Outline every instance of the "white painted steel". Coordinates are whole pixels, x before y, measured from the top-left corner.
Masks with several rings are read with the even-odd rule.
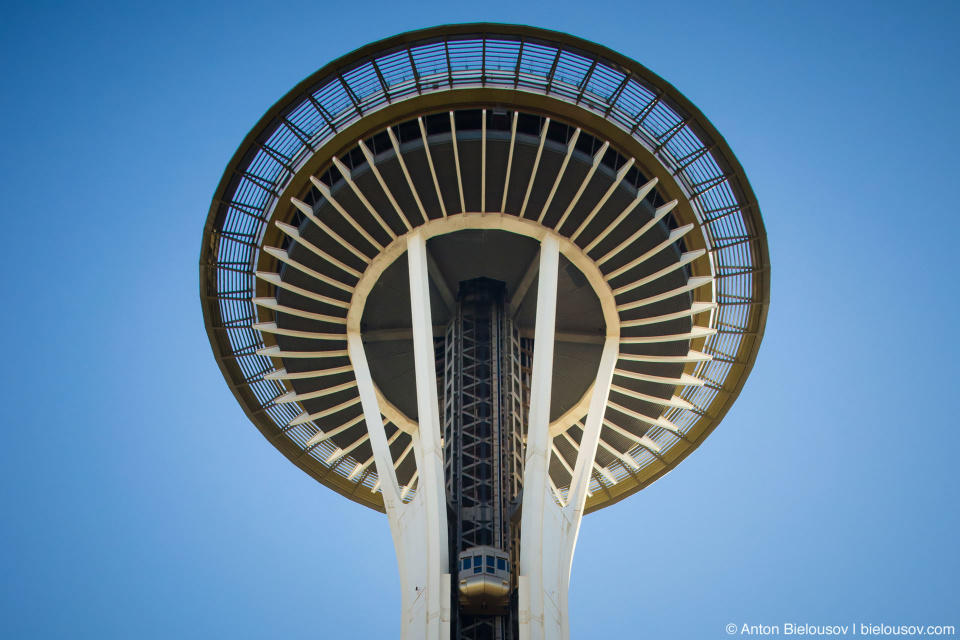
[[[608,406],[613,409],[655,427],[660,427],[680,436],[681,434],[679,427],[678,427],[663,416],[651,417],[636,411],[632,410],[612,401],[608,401]]]
[[[324,183],[314,176],[310,176],[310,181],[320,192],[324,197],[357,232],[378,251],[382,250],[383,246],[361,225],[346,211],[332,195],[330,190]]]
[[[293,292],[329,305],[345,309],[349,307],[349,302],[339,300],[318,294],[313,292],[293,285],[287,282],[282,280],[279,274],[259,271],[255,273],[257,278],[270,283],[277,287],[283,288]]]
[[[387,133],[402,171],[424,221],[429,220],[415,186],[410,176],[408,169],[401,153],[400,146],[392,129],[388,126]],[[426,142],[426,136],[421,119],[419,117],[421,132],[423,136],[425,149],[432,173],[433,173],[435,186],[436,184],[436,179],[429,151],[429,147]],[[441,198],[440,203],[441,209],[444,213],[444,218],[446,215]],[[437,187],[438,196],[439,198],[439,187]]]
[[[586,472],[588,477],[587,480],[588,485],[592,471],[598,472],[602,476],[612,485],[616,483],[616,480],[608,470],[594,461],[592,470]],[[579,460],[580,444],[574,440],[569,431],[565,431],[561,435],[578,455]],[[571,470],[571,489],[576,478],[574,472]],[[567,501],[561,501],[561,506],[566,506]],[[583,430],[585,427],[579,423],[577,423]]]
[[[620,185],[623,179],[635,163],[635,158],[630,158],[618,172],[612,184],[577,229],[569,238],[574,242],[590,223]],[[558,224],[557,228],[561,227]]]
[[[354,426],[363,420],[364,416],[362,414],[327,432],[324,432],[318,429],[318,432],[309,440],[305,444],[305,449],[309,449],[315,445],[339,434]]]
[[[554,182],[539,216],[537,222],[542,223],[544,217],[551,203],[562,180],[580,134],[582,129],[577,128],[568,143],[567,150],[563,161]],[[549,119],[548,119],[545,126],[549,124]],[[531,175],[531,188],[533,183]],[[523,214],[521,211],[521,218]]]
[[[617,482],[611,473],[596,463],[596,454],[618,354],[618,338],[612,334],[605,342],[581,440],[579,445],[565,432],[565,436],[578,455],[573,470],[555,447],[551,447],[572,477],[565,502],[560,496],[549,480],[549,458],[531,448],[544,448],[541,441],[544,419],[534,412],[534,400],[549,401],[549,388],[544,398],[543,389],[531,386],[531,415],[528,430],[527,461],[524,472],[523,525],[521,529],[521,556],[519,590],[520,640],[569,640],[568,600],[570,575],[577,538],[593,472],[597,471],[611,484]],[[544,292],[555,272],[548,271],[545,279],[542,264],[538,293],[537,333],[539,342],[546,331],[552,345],[550,319],[541,316],[541,309],[551,296],[556,300],[556,285],[554,281],[550,291]],[[534,346],[533,376],[538,375],[537,342]],[[555,312],[555,308],[544,310],[544,316]],[[617,454],[620,459],[626,461],[624,454]],[[551,499],[551,494],[557,495],[557,500]],[[634,468],[639,466],[630,458]],[[556,268],[548,262],[545,266]]]
[[[614,370],[614,375],[632,379],[676,386],[703,386],[704,382],[687,374],[681,374],[680,378],[668,378],[644,374],[621,369]]]
[[[606,277],[608,281],[628,271],[641,264],[661,251],[674,244],[694,227],[693,223],[673,230],[666,239],[645,253],[608,274]],[[606,257],[597,263],[599,264],[606,261]],[[607,254],[612,257],[613,254]]]
[[[717,329],[694,326],[689,333],[675,334],[666,334],[653,336],[633,337],[625,337],[621,338],[621,344],[654,344],[682,340],[693,340],[708,337],[717,333]]]
[[[486,194],[487,164],[486,160],[487,156],[487,138],[486,109],[482,109],[482,116],[481,149],[481,206],[480,210],[481,214],[486,213]]]
[[[332,238],[339,244],[351,252],[365,263],[370,263],[371,259],[364,253],[348,242],[314,215],[312,207],[306,203],[295,198],[291,198],[291,202],[314,224]],[[277,221],[276,225],[281,229],[286,231],[285,227],[292,229],[295,228]],[[329,260],[334,261],[332,257],[325,253],[316,250],[317,254]],[[346,269],[346,265],[339,261],[334,263]],[[299,241],[303,241],[298,232],[295,238]],[[311,176],[311,180],[315,179]]]
[[[584,253],[589,253],[598,244],[610,234],[642,201],[656,185],[658,182],[658,178],[654,178],[642,186],[638,191],[637,195],[633,201],[625,207],[619,216],[598,234],[584,249]]]
[[[385,182],[374,160],[373,155],[362,139],[358,144],[367,162],[384,193],[402,221],[408,231],[413,229],[406,215],[396,201],[391,191]]]
[[[511,136],[506,171],[501,207],[500,211],[506,211],[506,204],[510,181],[516,136],[517,123],[519,118],[518,112],[514,111],[513,120],[511,126]]]
[[[546,140],[547,132],[550,122],[550,118],[546,118],[542,128],[540,140],[533,167],[531,173],[523,202],[518,218],[524,218],[525,212],[537,173],[543,150]]]
[[[353,287],[340,281],[320,273],[292,259],[286,250],[273,247],[264,247],[263,250],[280,261],[289,265],[319,281],[352,294]]]
[[[705,312],[708,312],[718,307],[717,303],[704,303],[694,302],[689,309],[673,313],[656,316],[642,318],[634,320],[624,321],[621,324],[621,328],[627,328],[648,325],[686,317],[695,316]]]
[[[338,341],[344,341],[346,338],[345,334],[337,333],[323,333],[279,328],[275,322],[253,323],[253,328],[261,332],[296,337],[321,340]]]
[[[331,159],[351,189],[367,210],[374,218],[389,236],[393,239],[397,237],[391,228],[386,223],[352,179],[351,170],[347,167],[335,156]]]
[[[649,435],[637,436],[604,417],[607,407],[650,425],[654,437],[663,429],[682,437],[680,428],[662,416],[649,417],[610,400],[611,392],[669,408],[696,410],[694,405],[675,394],[666,400],[613,384],[613,376],[680,387],[705,384],[687,373],[673,379],[636,373],[617,367],[617,362],[703,362],[711,357],[691,350],[686,356],[645,356],[618,352],[620,346],[702,338],[716,333],[716,329],[694,326],[691,332],[648,337],[620,337],[621,328],[644,326],[713,311],[717,303],[694,303],[690,310],[621,322],[618,312],[640,307],[714,282],[713,278],[691,278],[685,286],[638,301],[616,305],[615,296],[643,286],[696,261],[706,250],[689,251],[672,265],[611,290],[610,280],[623,276],[681,238],[694,224],[675,229],[652,249],[604,276],[599,268],[657,225],[677,204],[676,200],[659,207],[644,226],[596,261],[587,254],[629,216],[658,181],[654,179],[641,187],[633,201],[582,250],[573,241],[585,232],[634,164],[633,158],[617,172],[616,179],[568,239],[559,235],[593,178],[610,143],[604,143],[553,230],[542,225],[573,154],[581,129],[574,131],[553,187],[536,221],[524,218],[551,122],[545,119],[519,218],[486,209],[487,130],[484,116],[481,137],[481,200],[479,213],[466,212],[454,114],[449,114],[461,213],[447,213],[422,118],[418,119],[426,156],[443,218],[430,221],[401,155],[394,131],[386,129],[401,168],[425,223],[413,226],[389,190],[365,144],[359,144],[377,180],[408,231],[399,237],[383,220],[337,157],[333,160],[352,191],[391,239],[384,247],[346,212],[320,180],[310,178],[326,199],[378,252],[375,258],[346,242],[315,216],[311,205],[292,199],[309,221],[368,265],[360,272],[304,240],[296,228],[277,222],[282,232],[358,281],[353,285],[303,266],[282,249],[264,246],[264,252],[317,280],[351,294],[349,303],[284,283],[276,273],[256,272],[256,278],[348,312],[346,317],[288,309],[271,298],[254,299],[257,307],[347,327],[345,334],[280,329],[274,321],[253,324],[260,332],[347,342],[347,351],[282,352],[277,346],[257,351],[273,358],[350,356],[350,366],[290,374],[282,368],[263,377],[275,380],[303,379],[353,371],[357,380],[299,396],[294,390],[275,398],[277,404],[296,403],[356,387],[359,396],[313,414],[303,412],[288,423],[290,427],[331,416],[360,404],[364,413],[325,433],[319,430],[306,444],[311,448],[365,420],[368,432],[343,448],[337,447],[325,457],[327,465],[342,464],[348,455],[369,440],[373,453],[365,462],[350,461],[349,479],[363,481],[374,464],[378,475],[373,491],[381,490],[397,554],[402,588],[402,639],[448,640],[450,633],[450,579],[442,450],[429,285],[432,276],[447,307],[455,307],[454,295],[425,250],[428,238],[467,229],[499,229],[537,239],[542,247],[509,304],[513,314],[535,277],[539,279],[524,480],[518,595],[520,636],[524,640],[568,640],[569,632],[567,604],[571,566],[584,508],[594,478],[601,487],[618,483],[614,474],[595,460],[601,446],[630,471],[642,467],[629,452],[621,452],[602,439],[603,426],[657,456],[661,448]],[[359,328],[366,300],[383,271],[406,251],[408,256],[419,425],[388,402],[372,381]],[[559,256],[562,252],[586,277],[601,303],[606,329],[596,381],[575,406],[551,424],[549,419],[554,350]],[[549,476],[551,453],[556,455],[571,479],[565,494]],[[514,114],[501,210],[505,208],[509,189],[518,117]],[[408,484],[399,487],[395,471],[413,451],[417,466]],[[573,466],[557,449],[553,439],[561,434],[576,452]],[[389,447],[403,431],[412,439],[395,461]],[[566,430],[579,423],[584,433],[578,444]],[[384,417],[399,429],[387,440]]]
[[[609,142],[605,142],[594,158],[591,166],[577,191],[569,203],[566,209],[557,223],[554,228],[560,230],[573,210],[589,183],[592,179],[603,157],[609,147]],[[547,210],[545,206],[544,213]],[[557,183],[559,183],[559,176]]]
[[[339,412],[360,403],[360,396],[345,401],[340,404],[330,408],[311,414],[305,412],[290,421],[287,426],[293,426],[306,423],[315,420],[321,419]]]
[[[611,258],[618,254],[625,248],[641,237],[651,229],[676,206],[678,201],[674,200],[656,209],[654,217],[638,230],[615,247],[606,254],[597,260],[597,265],[602,265]],[[624,216],[622,215],[611,224],[609,228],[615,227]],[[585,249],[588,251],[593,247],[593,243]]]
[[[358,278],[362,275],[362,273],[320,249],[301,236],[297,228],[279,221],[277,221],[276,226],[289,237],[312,252],[319,257]],[[312,216],[312,210],[307,204],[293,198],[292,201],[301,211],[311,210],[310,216]],[[359,253],[359,257],[366,262],[370,261],[365,255]],[[356,254],[355,250],[349,249]]]
[[[371,444],[372,454],[366,461],[359,463],[351,473],[348,479],[352,479],[367,469],[376,460],[378,449]],[[385,463],[389,463],[389,459],[390,455],[389,448],[401,434],[404,431],[397,429],[393,435],[386,442],[386,450],[387,454]],[[382,443],[379,446],[379,451],[383,452]]]
[[[350,355],[356,374],[365,419],[378,475],[378,484],[382,494],[396,553],[401,585],[401,640],[449,640],[450,634],[449,618],[450,578],[447,568],[446,525],[444,511],[442,521],[430,517],[430,508],[426,503],[431,492],[425,487],[420,488],[409,503],[402,502],[409,489],[399,487],[375,389],[359,333],[350,333],[348,344]],[[414,433],[411,442],[401,459],[412,449],[418,448],[421,444],[418,434]],[[421,456],[417,456],[419,473]]]
[[[672,396],[668,399],[665,399],[634,391],[617,385],[613,385],[610,390],[622,395],[649,403],[672,408],[689,409],[694,408],[692,404],[685,400],[677,396]]]
[[[256,350],[258,355],[276,358],[288,358],[292,357],[309,358],[321,358],[340,357],[348,355],[347,350],[317,351],[294,352],[286,351],[281,351],[279,346],[272,346]]]
[[[610,421],[605,419],[604,421],[604,425],[620,435],[646,448],[654,453],[660,453],[660,448],[652,439],[647,436],[638,436],[624,429]]]
[[[346,448],[342,449],[338,448],[327,458],[326,462],[331,465],[348,455],[357,448],[369,440],[369,434],[364,434]]]
[[[701,249],[683,253],[678,261],[654,273],[622,286],[614,290],[614,294],[618,295],[650,283],[672,272],[677,270],[699,258],[706,253],[706,249]]]
[[[421,484],[415,496],[422,501],[425,516],[428,556],[424,559],[427,566],[427,579],[423,595],[427,625],[425,638],[449,638],[449,597],[450,581],[447,525],[441,433],[437,392],[436,368],[430,304],[426,240],[418,229],[406,235],[409,270],[416,384],[419,428],[415,436],[420,445],[414,447]]]
[[[675,356],[664,356],[620,353],[620,360],[643,362],[657,362],[670,363],[707,362],[713,359],[713,356],[696,351],[690,350],[687,355]]]
[[[253,299],[253,303],[258,306],[270,309],[275,312],[283,313],[334,324],[346,324],[346,318],[323,314],[319,314],[281,305],[278,303],[275,297],[257,297]]]
[[[634,458],[627,453],[622,453],[620,452],[610,445],[601,437],[598,444],[609,453],[617,458],[632,470],[635,471],[641,467]]]
[[[560,549],[543,547],[553,541],[553,536],[548,535],[556,524],[549,519],[553,514],[547,505],[556,505],[551,492],[549,478],[550,439],[549,432],[549,411],[552,381],[559,259],[559,244],[554,236],[548,236],[541,242],[535,330],[537,337],[534,346],[531,381],[527,444],[525,455],[522,507],[523,521],[521,532],[519,578],[519,616],[520,640],[541,640],[547,638],[559,638],[560,614],[557,610],[556,593],[559,586],[545,577],[544,555],[557,554]],[[545,591],[552,586],[554,599],[545,597]]]
[[[422,117],[418,117],[418,122],[422,137],[424,150],[427,158],[430,171],[443,217],[447,217],[447,213],[435,169],[425,126]],[[424,219],[427,220],[426,214],[424,212]]]
[[[708,275],[704,277],[691,277],[685,285],[672,290],[636,301],[622,304],[617,306],[617,312],[624,311],[648,305],[670,297],[708,285],[714,284],[714,279]]]
[[[647,117],[655,106],[669,115],[674,115],[669,98],[674,92],[666,88],[666,95],[654,99],[637,115],[623,112],[623,102],[616,102],[624,88],[629,85],[630,90],[643,89],[642,84],[636,77],[626,78],[616,91],[606,97],[591,94],[590,100],[599,100],[609,107],[604,115],[619,114],[618,118],[627,117],[633,126],[631,133],[641,140],[658,139],[657,147],[646,149],[652,153],[651,157],[643,156],[643,163],[657,162],[678,177],[677,181],[667,178],[669,184],[666,190],[682,192],[691,205],[693,214],[704,227],[703,240],[710,246],[717,248],[711,240],[719,229],[719,225],[714,225],[711,233],[711,223],[722,219],[734,221],[735,225],[747,221],[746,229],[754,229],[752,239],[747,230],[736,236],[744,241],[757,242],[761,255],[765,253],[766,247],[762,224],[751,226],[750,222],[760,223],[759,212],[747,216],[742,209],[752,207],[756,212],[756,203],[749,200],[749,187],[746,194],[740,194],[734,187],[732,195],[714,187],[726,184],[736,185],[732,177],[735,173],[739,179],[740,171],[736,170],[728,175],[720,172],[728,170],[729,163],[712,163],[714,157],[721,158],[728,153],[723,144],[714,142],[701,143],[699,130],[690,119],[698,120],[697,116],[682,113],[676,120],[679,124],[664,136],[655,131]],[[430,85],[424,80],[425,76],[417,76],[417,67],[412,51],[423,51],[407,43],[411,66],[415,76],[385,81],[377,66],[385,60],[379,54],[366,62],[365,70],[373,67],[381,81],[382,91],[364,96],[359,105],[357,98],[340,75],[332,82],[339,82],[340,97],[348,96],[350,100],[342,99],[343,111],[328,112],[313,95],[302,95],[302,105],[312,102],[329,128],[325,132],[309,127],[309,132],[300,130],[290,122],[284,120],[287,129],[279,129],[281,135],[286,135],[285,131],[292,131],[303,143],[303,148],[290,150],[291,165],[294,170],[302,168],[307,160],[335,136],[347,131],[369,112],[377,110],[383,105],[396,104],[403,99],[403,89],[416,87],[417,95],[430,90]],[[550,92],[551,83],[555,87],[564,82],[563,78],[554,79],[552,69],[549,78],[544,76],[545,71],[521,68],[519,62],[514,72],[488,67],[488,60],[484,62],[484,69],[478,70],[472,66],[454,67],[448,50],[447,68],[443,78],[444,84],[448,80],[451,91],[459,85],[473,87],[478,84],[483,84],[484,72],[486,81],[508,85],[515,91]],[[255,160],[277,153],[263,141],[268,138],[262,135],[251,142],[246,154],[251,160],[242,162],[239,166],[251,169],[256,165]],[[248,182],[256,179],[275,186],[273,193],[286,193],[285,187],[289,182],[289,177],[281,171],[278,178],[272,179],[257,175],[256,171],[252,170],[249,177],[242,178]],[[262,215],[262,220],[270,220],[274,217],[276,203],[269,196],[263,206],[249,207]],[[714,351],[714,341],[709,341],[703,349],[717,354],[718,358],[740,360],[741,350],[734,345],[729,355],[720,350]],[[724,265],[725,261],[721,251],[713,251],[705,257],[704,263],[709,262],[709,271],[717,272],[716,265]],[[728,302],[730,298],[719,297],[716,289],[701,296],[720,302],[720,310],[727,309],[725,318],[729,319],[729,306],[737,304]],[[582,53],[559,46],[554,49],[559,61],[561,52],[579,61],[590,62]],[[712,167],[705,176],[697,177],[701,169],[691,164],[705,155]],[[588,96],[581,90],[575,101],[571,98],[553,97],[549,100],[562,100],[574,107],[579,105],[581,99]],[[676,140],[692,140],[691,152],[679,153]],[[488,34],[469,41],[485,48],[487,42],[494,42]],[[699,196],[711,190],[711,198],[719,198],[719,204],[706,204]],[[766,300],[755,300],[756,294],[741,297],[746,303],[766,305]],[[228,187],[226,193],[232,197],[219,199],[221,203],[229,205],[233,202],[232,194],[241,192]],[[595,66],[608,72],[612,68],[594,60],[587,78]],[[677,360],[659,360],[639,356],[634,360],[652,362],[676,362]],[[236,211],[246,211],[240,207],[248,207],[237,197]],[[735,290],[728,285],[724,292],[733,299],[742,299],[730,294]],[[695,363],[710,359],[694,357],[683,361]],[[452,61],[465,60],[467,54],[455,54]],[[740,337],[731,335],[728,341],[736,341]],[[714,326],[715,320],[712,313],[709,324]],[[584,88],[590,93],[589,83],[584,82]],[[763,327],[761,323],[756,333],[761,335]],[[436,46],[437,41],[427,42],[430,47]],[[393,54],[393,48],[388,52],[381,52],[382,55]],[[755,283],[757,279],[750,278],[747,284]],[[259,132],[266,135],[271,130],[265,129]],[[732,278],[720,282],[730,283],[736,279]],[[751,246],[750,255],[757,254]],[[262,238],[262,228],[256,233]],[[227,303],[223,303],[223,311],[227,310]],[[522,41],[519,46],[522,53],[523,47]],[[720,246],[728,243],[721,240]],[[433,70],[432,74],[443,73]],[[269,340],[270,336],[260,336]],[[720,152],[715,151],[719,144]],[[757,259],[758,264],[764,261]],[[683,136],[677,136],[681,131]]]
[[[322,397],[353,388],[357,386],[356,380],[337,385],[320,389],[312,392],[308,392],[303,394],[299,394],[295,391],[289,392],[275,399],[274,402],[279,404],[284,403],[295,402]]]
[[[315,371],[299,372],[295,373],[287,372],[284,367],[276,371],[265,374],[264,378],[270,380],[281,380],[304,379],[334,375],[341,373],[345,373],[351,370],[350,366],[339,367]]]
[[[459,198],[461,209],[461,213],[465,213],[466,209],[463,188],[458,150],[456,128],[454,112],[450,110],[449,115],[451,131],[451,137],[454,155],[454,163],[456,171]]]

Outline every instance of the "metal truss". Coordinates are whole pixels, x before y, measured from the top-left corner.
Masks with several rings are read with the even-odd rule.
[[[493,546],[509,553],[514,563],[518,558],[519,526],[511,523],[510,515],[516,509],[523,479],[523,426],[526,413],[523,358],[521,338],[508,313],[508,305],[503,288],[483,285],[461,296],[454,319],[447,329],[444,344],[443,418],[445,443],[444,452],[446,482],[450,519],[451,567],[456,567],[458,553],[477,546]],[[515,637],[516,602],[506,616],[465,615],[456,610],[457,591],[453,589],[453,637],[465,640],[505,640]]]

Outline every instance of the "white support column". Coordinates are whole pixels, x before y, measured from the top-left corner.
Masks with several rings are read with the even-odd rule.
[[[558,567],[544,563],[544,558],[552,556],[555,564],[560,552],[552,532],[560,523],[556,521],[559,511],[550,488],[549,477],[550,439],[549,428],[559,261],[559,243],[553,235],[547,235],[541,244],[534,346],[527,441],[524,469],[519,577],[519,627],[521,640],[559,639],[560,621],[557,598],[559,594]]]
[[[402,503],[397,480],[372,379],[367,362],[360,335],[352,332],[348,338],[348,347],[354,368],[378,476],[378,484],[381,491],[395,547],[401,583],[401,639],[413,638],[409,632],[413,627],[410,613],[417,583],[426,581],[421,568],[409,560],[422,555],[425,551],[407,549],[415,539],[407,533],[411,523],[410,519],[403,517],[408,507]]]
[[[595,460],[619,348],[618,336],[608,336],[605,342],[598,370],[598,376],[594,388],[566,505],[563,510],[561,537],[560,574],[559,605],[561,620],[561,639],[569,640],[569,615],[568,602],[569,586],[573,557]]]
[[[408,235],[407,246],[409,269],[419,428],[416,450],[420,483],[417,498],[422,500],[427,524],[427,548],[431,551],[426,558],[428,581],[425,587],[427,625],[425,637],[429,640],[444,640],[450,637],[450,579],[442,446],[437,391],[436,367],[428,279],[428,264],[425,239],[418,229]]]
[[[379,404],[359,333],[351,332],[348,338],[349,355],[353,364],[368,434],[379,479],[378,485],[382,493],[397,557],[401,586],[401,640],[449,640],[449,616],[450,580],[448,570],[445,510],[440,521],[431,517],[430,499],[437,496],[424,481],[424,472],[429,456],[422,455],[422,441],[418,433],[411,434],[413,439],[400,460],[413,448],[416,455],[420,488],[409,504],[402,503],[408,490],[401,491],[396,477],[395,464],[389,449],[392,439],[387,441]],[[439,486],[442,491],[442,467]]]
[[[559,246],[554,236],[549,236],[542,242],[539,280],[529,423],[525,465],[520,554],[519,603],[520,640],[569,640],[568,595],[572,560],[589,486],[619,349],[619,327],[611,327],[605,342],[575,466],[571,471],[572,477],[566,504],[561,507],[550,490],[549,457],[552,444],[549,433],[549,413],[554,345]]]

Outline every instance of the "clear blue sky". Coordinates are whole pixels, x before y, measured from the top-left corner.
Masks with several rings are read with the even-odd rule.
[[[958,234],[960,5],[954,2],[527,2],[293,2],[18,3],[5,7],[0,23],[0,112],[5,126],[0,151],[0,210],[5,234],[2,325],[5,342],[0,467],[0,638],[398,638],[399,598],[396,566],[386,518],[338,497],[292,466],[247,422],[216,367],[202,324],[197,267],[202,229],[212,193],[229,158],[261,114],[295,84],[330,60],[376,39],[435,24],[484,20],[533,24],[597,41],[636,59],[676,86],[711,119],[740,158],[760,201],[769,234],[773,286],[767,334],[752,376],[722,425],[680,468],[639,495],[585,519],[575,559],[571,600],[573,638],[724,638],[726,624],[952,624],[960,627],[960,428],[956,406],[957,238]]]

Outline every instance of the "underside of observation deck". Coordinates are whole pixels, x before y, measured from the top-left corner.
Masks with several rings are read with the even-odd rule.
[[[320,482],[362,504],[383,510],[380,480],[345,339],[353,312],[383,409],[390,452],[405,502],[416,494],[418,481],[412,436],[419,420],[416,402],[408,270],[404,250],[391,250],[414,229],[448,225],[427,240],[432,321],[438,348],[454,316],[460,283],[483,277],[502,282],[519,336],[533,339],[540,230],[517,234],[504,219],[557,234],[586,265],[561,254],[553,383],[549,475],[559,501],[565,498],[576,465],[592,386],[610,324],[600,300],[611,293],[620,353],[591,475],[587,510],[604,507],[646,486],[675,466],[711,432],[735,399],[756,356],[765,323],[769,281],[765,234],[752,191],[730,149],[702,114],[669,85],[636,63],[595,45],[561,34],[501,25],[466,25],[406,34],[352,53],[307,79],[274,107],[248,136],[221,182],[207,224],[201,258],[201,292],[208,331],[223,373],[251,420],[278,449]],[[591,282],[587,266],[595,270],[604,287]]]

